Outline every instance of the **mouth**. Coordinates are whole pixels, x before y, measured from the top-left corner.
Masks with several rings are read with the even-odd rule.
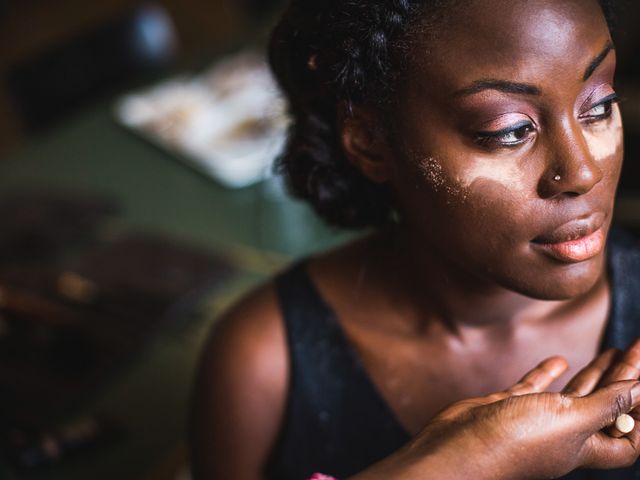
[[[605,214],[597,213],[585,218],[573,220],[535,238],[531,242],[534,247],[555,259],[565,263],[576,263],[585,261],[595,257],[603,251],[605,244],[605,236],[604,228]]]

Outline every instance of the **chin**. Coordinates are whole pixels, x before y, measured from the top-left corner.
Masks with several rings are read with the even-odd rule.
[[[519,293],[536,299],[554,301],[568,300],[579,297],[588,293],[595,287],[604,273],[606,255],[602,253],[588,261],[572,264],[563,264],[558,262],[539,268],[529,270],[532,274],[519,278],[508,287]]]

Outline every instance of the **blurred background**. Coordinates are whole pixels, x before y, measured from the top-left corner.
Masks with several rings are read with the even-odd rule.
[[[190,386],[199,349],[215,316],[248,289],[299,256],[344,240],[347,236],[324,227],[306,206],[287,197],[279,180],[271,175],[271,162],[283,141],[287,121],[284,106],[263,59],[265,40],[285,0],[160,0],[152,2],[129,0],[4,0],[0,2],[0,154],[0,322],[0,479],[187,479],[185,429]],[[616,35],[619,61],[619,89],[625,121],[627,154],[617,208],[618,222],[640,233],[640,39],[640,2],[620,2]]]
[[[3,113],[0,119],[0,154],[14,149],[36,132],[50,127],[73,111],[123,90],[165,70],[191,67],[212,58],[221,50],[264,37],[269,21],[281,0],[182,0],[163,0],[152,3],[133,0],[106,0],[89,3],[77,0],[3,0],[0,4],[0,39],[3,45],[0,54],[0,109]]]

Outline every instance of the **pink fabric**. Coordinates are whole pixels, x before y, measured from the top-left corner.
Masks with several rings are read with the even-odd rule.
[[[312,475],[308,480],[338,480],[334,478],[334,477],[318,473],[316,473]]]

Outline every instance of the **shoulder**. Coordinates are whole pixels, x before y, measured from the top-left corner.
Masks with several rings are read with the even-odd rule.
[[[270,357],[275,353],[285,348],[283,324],[274,280],[258,287],[245,296],[225,313],[216,323],[207,342],[206,353],[213,359],[223,356],[227,359],[237,359],[241,364],[266,354]]]
[[[232,390],[225,390],[227,394],[250,389],[261,392],[265,396],[261,399],[268,404],[276,406],[286,387],[287,366],[286,339],[282,318],[278,303],[275,285],[272,281],[255,289],[238,302],[217,321],[205,346],[201,362],[200,377],[202,381],[223,381]]]
[[[205,345],[201,358],[192,401],[191,432],[194,478],[257,478],[277,437],[285,408],[289,365],[284,329],[274,283],[271,282],[256,289],[246,296],[218,320]]]

